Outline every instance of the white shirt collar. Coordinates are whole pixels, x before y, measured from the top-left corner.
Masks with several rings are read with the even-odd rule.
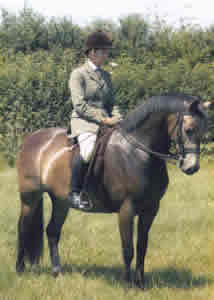
[[[88,63],[91,68],[95,71],[99,68],[89,59],[88,58]]]

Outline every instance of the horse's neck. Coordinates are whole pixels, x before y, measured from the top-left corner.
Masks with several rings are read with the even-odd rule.
[[[154,114],[156,115],[151,115],[145,122],[134,131],[131,133],[137,140],[141,142],[148,147],[149,147],[153,150],[158,151],[165,151],[167,150],[169,145],[168,124],[167,119],[165,115],[159,114]]]
[[[176,114],[170,114],[168,118],[168,133],[170,137],[170,139],[174,139],[176,134],[177,134],[177,125],[178,119]]]

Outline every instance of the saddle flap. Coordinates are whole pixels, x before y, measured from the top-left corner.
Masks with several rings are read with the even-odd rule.
[[[104,156],[107,145],[111,135],[114,130],[114,128],[104,127],[100,127],[99,131],[98,132],[97,138],[94,151],[90,162],[91,166],[92,164],[91,169],[93,169],[93,175],[96,177],[102,176],[104,164]]]

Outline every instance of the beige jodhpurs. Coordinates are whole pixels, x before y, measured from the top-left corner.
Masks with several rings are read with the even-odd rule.
[[[83,159],[85,162],[89,162],[93,151],[95,146],[96,138],[97,137],[95,133],[90,132],[86,132],[81,134],[78,136],[78,142],[80,146],[80,154]]]

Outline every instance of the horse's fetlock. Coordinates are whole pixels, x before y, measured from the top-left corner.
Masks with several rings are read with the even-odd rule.
[[[55,266],[54,268],[53,266],[52,273],[53,277],[56,277],[60,274],[62,274],[62,267],[60,266]]]

